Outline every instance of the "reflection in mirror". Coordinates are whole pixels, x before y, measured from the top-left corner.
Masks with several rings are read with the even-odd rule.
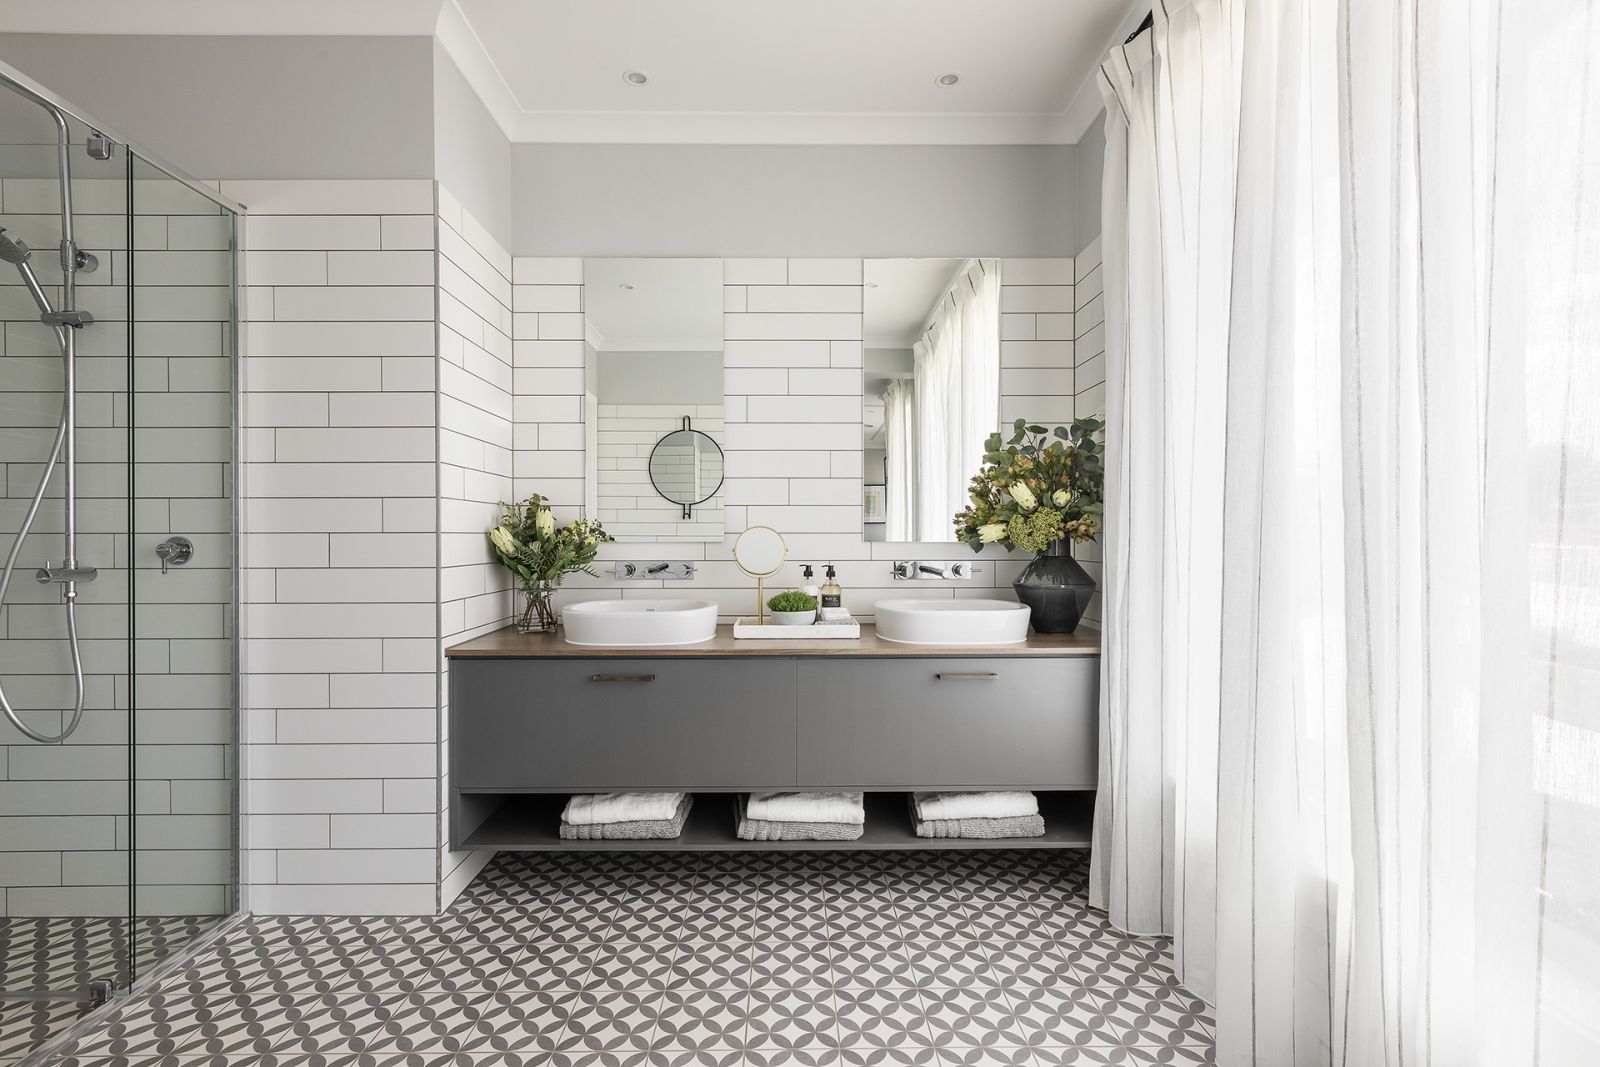
[[[692,427],[690,418],[686,416],[683,421],[683,427],[660,438],[649,457],[648,470],[652,485],[662,497],[682,506],[682,519],[691,519],[693,507],[711,499],[720,490],[724,475],[723,452],[709,435]]]
[[[585,360],[585,477],[587,514],[597,517],[618,542],[716,542],[724,536],[722,499],[723,371],[722,342],[722,271],[720,259],[586,259],[584,266]]]
[[[984,439],[998,428],[1000,413],[999,263],[996,259],[922,259],[865,260],[863,411],[864,486],[863,529],[867,541],[955,542],[954,515],[966,505],[969,481],[982,464]]]

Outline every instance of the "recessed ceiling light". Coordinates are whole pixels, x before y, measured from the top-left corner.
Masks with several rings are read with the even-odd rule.
[[[636,86],[642,86],[649,82],[649,76],[645,71],[634,69],[630,69],[623,73],[624,80],[630,84]]]
[[[619,283],[618,288],[625,290],[634,290],[635,286],[631,283]]]
[[[950,87],[958,84],[961,79],[960,73],[952,72],[946,72],[937,76],[936,81],[936,85],[943,87]]]

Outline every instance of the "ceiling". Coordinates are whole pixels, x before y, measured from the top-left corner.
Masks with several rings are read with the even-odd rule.
[[[724,300],[721,259],[610,258],[584,260],[584,320],[592,343],[601,351],[716,351],[722,348]]]
[[[1146,0],[522,0],[57,0],[4,5],[0,31],[136,34],[437,35],[509,137],[516,141],[855,144],[1075,144],[1101,107],[1092,75],[1102,56],[1150,7]],[[645,71],[649,81],[640,87],[623,80],[627,70]],[[947,71],[960,74],[954,87],[935,84]]]
[[[866,348],[910,348],[928,323],[936,303],[949,289],[965,260],[958,258],[908,258],[904,259],[870,259],[863,262],[863,316],[864,343]]]

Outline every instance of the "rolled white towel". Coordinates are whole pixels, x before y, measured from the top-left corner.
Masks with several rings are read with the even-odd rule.
[[[958,820],[984,818],[1004,819],[1037,815],[1039,810],[1036,795],[1027,791],[972,791],[968,792],[918,792],[913,795],[918,818],[925,820]]]
[[[853,824],[862,825],[865,821],[863,794],[859,792],[813,792],[773,791],[752,793],[747,801],[746,812],[748,819],[769,822]]]
[[[562,815],[563,820],[572,826],[614,823],[672,820],[684,796],[682,792],[642,792],[630,793],[574,795],[569,798]]]

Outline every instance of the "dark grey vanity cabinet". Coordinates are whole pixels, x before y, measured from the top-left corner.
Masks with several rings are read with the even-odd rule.
[[[1096,780],[1099,660],[1097,643],[1031,638],[1028,646],[977,650],[935,650],[894,646],[867,637],[834,649],[766,647],[719,638],[715,648],[590,653],[551,637],[523,637],[504,632],[450,649],[451,847],[532,849],[907,848],[984,847],[978,842],[917,838],[910,830],[903,793],[921,789],[1017,788],[1037,791],[1049,831],[1044,839],[1011,839],[1004,847],[1084,847]],[[733,838],[733,797],[716,795],[785,788],[867,791],[868,829],[858,842],[743,842]],[[571,792],[667,790],[699,794],[682,838],[672,842],[562,842],[555,834],[562,804]]]
[[[798,664],[802,699],[796,749],[796,778],[807,787],[938,789],[1008,788],[1087,789],[1095,785],[1098,658],[994,658],[805,661]]]
[[[458,788],[510,791],[556,789],[570,791],[769,789],[794,785],[795,662],[782,660],[598,659],[462,660],[452,664],[453,778]]]

